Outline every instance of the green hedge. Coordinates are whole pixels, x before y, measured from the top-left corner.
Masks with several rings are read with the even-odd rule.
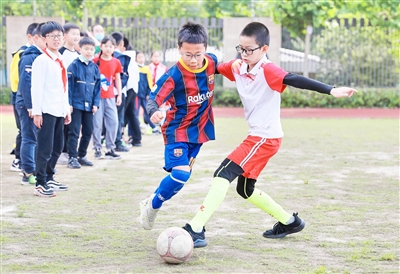
[[[334,98],[334,97],[307,90],[302,90],[289,87],[282,93],[282,98],[281,107],[286,108],[356,108],[400,108],[400,103],[399,90],[395,88],[375,89],[370,89],[366,88],[358,89],[358,93],[354,94],[351,98]],[[224,89],[218,86],[215,90],[214,106],[235,107],[241,107],[242,105],[236,89]]]
[[[0,95],[0,105],[6,105],[11,103],[11,88],[5,87],[0,87],[1,90]]]

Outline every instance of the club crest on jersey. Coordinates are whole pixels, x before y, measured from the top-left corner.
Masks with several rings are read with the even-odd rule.
[[[176,148],[178,149],[174,149],[174,156],[176,157],[180,157],[184,154],[183,153],[182,149]]]
[[[209,76],[208,77],[208,81],[209,85],[212,85],[214,82],[214,74]]]

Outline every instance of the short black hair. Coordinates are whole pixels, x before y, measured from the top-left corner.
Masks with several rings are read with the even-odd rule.
[[[28,34],[33,35],[33,33],[36,28],[39,24],[37,23],[34,23],[30,24],[27,28],[26,32],[27,36]]]
[[[125,35],[123,39],[124,43],[124,47],[126,48],[130,45],[129,42],[128,38],[126,38]]]
[[[79,42],[79,47],[83,47],[85,45],[91,45],[95,47],[95,42],[89,37],[86,37],[82,38]]]
[[[42,36],[41,31],[42,26],[46,23],[39,23],[33,31],[32,33],[33,37],[35,35]]]
[[[122,40],[123,42],[124,36],[121,32],[112,32],[110,35],[114,38],[117,46],[121,43]]]
[[[80,31],[80,37],[88,37],[88,36],[87,32],[84,32]]]
[[[54,31],[59,31],[64,33],[64,30],[61,24],[55,21],[47,21],[41,28],[41,36],[45,37],[48,34]]]
[[[67,33],[72,29],[76,29],[80,30],[79,26],[77,24],[71,23],[66,23],[66,25],[65,23],[63,27],[65,32],[66,33]]]
[[[178,35],[178,46],[181,47],[184,42],[192,44],[204,44],[205,47],[207,47],[208,37],[207,32],[203,25],[196,23],[191,22],[189,21],[180,28]]]
[[[270,37],[268,28],[263,24],[259,22],[252,22],[245,26],[245,27],[240,34],[240,36],[255,37],[256,42],[258,46],[262,46],[266,45],[269,46],[270,41]]]

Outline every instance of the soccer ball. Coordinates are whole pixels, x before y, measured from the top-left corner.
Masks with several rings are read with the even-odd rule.
[[[157,251],[160,256],[165,262],[173,264],[177,264],[182,263],[186,261],[191,257],[193,250],[194,246],[192,238],[188,232],[182,228],[176,227],[171,227],[166,229],[161,233],[157,239]]]

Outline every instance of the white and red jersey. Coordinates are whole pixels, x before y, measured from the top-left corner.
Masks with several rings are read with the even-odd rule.
[[[281,94],[287,86],[283,84],[283,79],[289,73],[277,66],[264,56],[254,67],[250,72],[247,71],[248,65],[239,59],[224,63],[218,64],[218,72],[232,81],[236,82],[238,92],[244,107],[244,112],[246,120],[249,126],[249,135],[254,136],[258,136],[264,138],[281,138],[283,134],[280,118],[280,114]]]

